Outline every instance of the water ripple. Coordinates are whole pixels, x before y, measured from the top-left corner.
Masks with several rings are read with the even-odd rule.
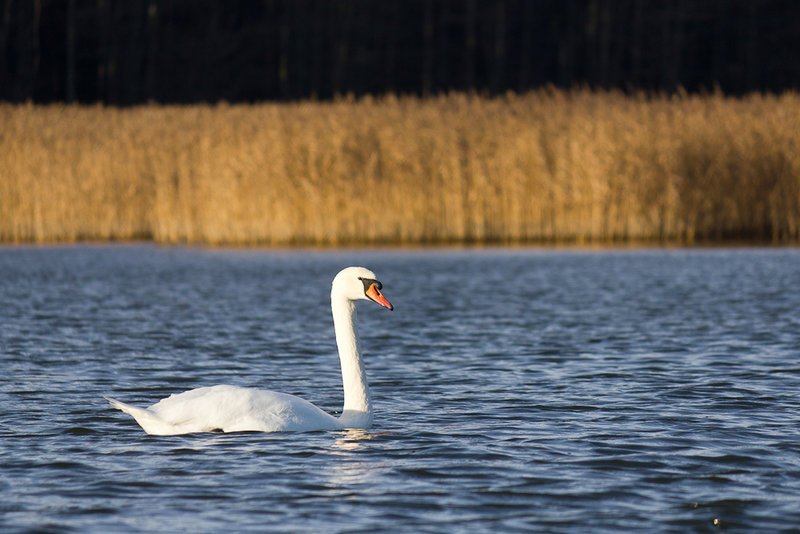
[[[790,531],[800,524],[800,367],[796,364],[800,343],[800,253],[795,250],[722,250],[601,252],[505,251],[430,251],[264,252],[118,246],[114,247],[0,248],[0,404],[0,528],[5,532],[220,532],[451,532]],[[378,415],[373,430],[295,434],[207,434],[149,437],[125,415],[110,409],[101,396],[111,393],[142,406],[177,391],[220,383],[272,388],[303,396],[332,412],[341,410],[342,396],[327,299],[331,275],[343,266],[361,263],[380,273],[395,313],[360,313],[362,339]]]

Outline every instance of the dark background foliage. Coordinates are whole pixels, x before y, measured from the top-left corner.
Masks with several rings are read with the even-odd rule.
[[[149,101],[162,102],[245,101],[329,98],[338,94],[396,93],[427,94],[456,90],[487,92],[522,91],[548,84],[670,92],[682,87],[690,91],[720,89],[729,94],[797,88],[800,83],[800,2],[791,0],[224,0],[0,0],[0,100],[73,101],[128,105]]]

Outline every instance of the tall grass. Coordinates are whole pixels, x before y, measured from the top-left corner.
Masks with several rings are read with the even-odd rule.
[[[149,106],[126,109],[54,105],[44,106],[0,104],[0,242],[151,239],[165,243],[252,244],[351,244],[477,242],[693,242],[698,240],[753,239],[796,243],[800,238],[800,94],[735,98],[719,95],[646,97],[610,92],[544,90],[494,99],[459,93],[427,99],[391,96],[338,102],[242,105]]]

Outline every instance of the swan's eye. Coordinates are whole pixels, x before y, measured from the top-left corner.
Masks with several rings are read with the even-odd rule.
[[[364,287],[365,295],[373,284],[378,290],[382,289],[382,285],[379,281],[372,279],[367,278],[359,277],[359,280],[361,280]]]

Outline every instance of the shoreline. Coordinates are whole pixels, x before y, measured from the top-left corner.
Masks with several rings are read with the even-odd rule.
[[[233,246],[301,246],[497,244],[612,245],[638,243],[672,245],[739,242],[800,243],[800,107],[800,93],[733,98],[720,95],[629,96],[616,91],[548,90],[494,98],[459,93],[427,98],[389,96],[348,101],[118,108],[53,105],[0,105],[0,177],[0,243],[152,240],[159,243],[190,243]]]

